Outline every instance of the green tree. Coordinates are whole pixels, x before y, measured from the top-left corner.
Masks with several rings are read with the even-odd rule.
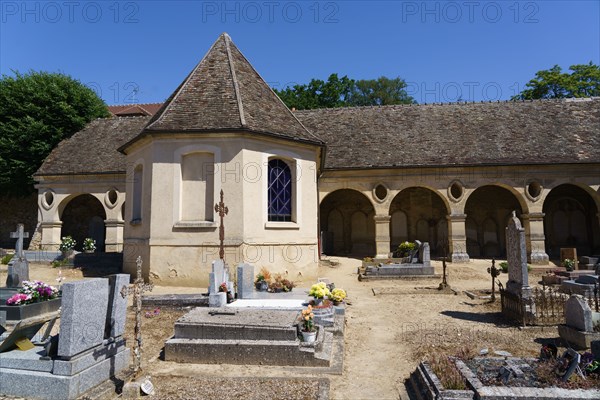
[[[374,80],[353,80],[346,76],[340,77],[335,73],[330,75],[327,81],[313,79],[307,84],[299,84],[279,90],[273,89],[289,108],[303,109],[332,108],[354,106],[383,105],[415,103],[414,99],[407,94],[405,81],[399,78],[390,79],[384,76]]]
[[[407,83],[399,77],[390,79],[384,76],[377,79],[371,80],[358,80],[350,97],[350,104],[356,106],[383,105],[406,104],[417,103],[406,91]]]
[[[566,72],[563,73],[561,67],[557,65],[547,70],[538,71],[533,79],[526,84],[526,89],[519,94],[513,97],[514,100],[521,99],[541,99],[564,98],[583,97],[600,96],[600,67],[591,62],[588,64],[583,64],[573,65],[568,68],[572,73]]]
[[[95,92],[80,82],[65,74],[32,71],[24,74],[15,71],[14,76],[2,75],[0,82],[0,192],[18,195],[29,193],[33,190],[33,180],[32,176],[53,148],[62,140],[80,130],[93,119],[110,115],[106,104],[97,96]]]

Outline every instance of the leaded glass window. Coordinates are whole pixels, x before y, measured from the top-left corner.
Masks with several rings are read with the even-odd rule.
[[[292,176],[290,168],[285,162],[279,159],[271,159],[268,164],[268,221],[292,221]]]

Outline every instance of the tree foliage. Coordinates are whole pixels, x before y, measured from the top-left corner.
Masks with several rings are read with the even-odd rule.
[[[329,76],[327,81],[313,79],[307,84],[299,84],[279,90],[273,89],[289,108],[303,109],[332,108],[354,106],[383,105],[417,103],[406,91],[406,83],[403,79],[382,77],[371,80],[354,80],[344,76],[340,78],[334,73]]]
[[[53,148],[62,140],[80,130],[93,119],[110,116],[107,106],[91,89],[69,76],[64,74],[32,71],[23,75],[16,71],[14,76],[3,75],[0,80],[0,191],[17,195],[33,191],[33,180],[32,176]]]
[[[588,64],[583,64],[573,65],[569,67],[570,72],[562,72],[561,67],[557,65],[547,70],[538,71],[533,79],[526,84],[526,89],[519,94],[513,97],[513,99],[543,99],[562,98],[585,97],[600,96],[600,67],[591,62]]]

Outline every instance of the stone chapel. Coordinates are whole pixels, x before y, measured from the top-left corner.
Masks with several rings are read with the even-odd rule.
[[[525,228],[529,262],[543,264],[556,257],[561,247],[576,247],[579,255],[600,254],[600,98],[480,103],[434,104],[344,108],[295,111],[287,108],[225,33],[221,35],[194,69],[164,103],[109,107],[114,116],[90,122],[84,129],[58,145],[36,173],[39,213],[37,233],[44,249],[57,249],[62,236],[71,233],[80,244],[85,237],[95,237],[101,252],[123,252],[124,272],[133,273],[137,255],[143,256],[145,277],[161,284],[186,286],[205,284],[212,260],[218,258],[219,217],[215,210],[222,190],[228,214],[224,217],[226,260],[230,265],[244,261],[295,277],[314,276],[320,255],[387,257],[403,240],[429,241],[434,256],[447,252],[453,262],[466,262],[471,258],[506,257],[505,228],[514,210]]]

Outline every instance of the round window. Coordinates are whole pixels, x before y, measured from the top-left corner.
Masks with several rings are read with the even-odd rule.
[[[534,181],[530,183],[529,183],[526,190],[529,197],[533,200],[538,199],[542,192],[542,187],[539,182],[535,181]]]
[[[449,190],[450,197],[454,200],[457,201],[461,199],[464,193],[464,189],[462,185],[458,182],[453,182],[450,187]]]
[[[387,188],[381,184],[380,184],[375,187],[375,192],[374,190],[375,196],[379,201],[383,201],[387,196],[388,192]]]
[[[118,194],[117,190],[113,189],[111,189],[106,193],[105,198],[105,202],[107,206],[111,208],[115,206],[118,200]]]

